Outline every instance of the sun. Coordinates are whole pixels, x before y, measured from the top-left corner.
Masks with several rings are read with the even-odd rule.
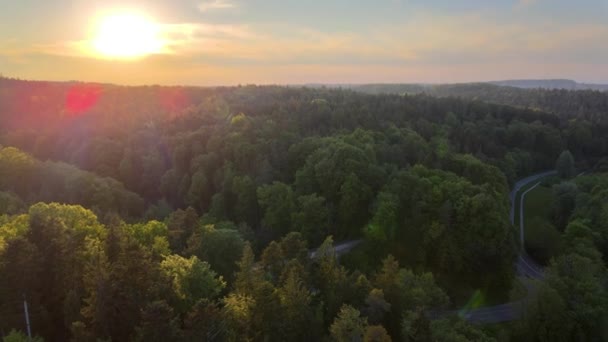
[[[95,53],[105,58],[130,59],[142,57],[162,52],[164,47],[164,43],[160,37],[160,32],[159,25],[144,15],[136,13],[126,12],[104,16],[100,19],[93,38],[91,42]]]

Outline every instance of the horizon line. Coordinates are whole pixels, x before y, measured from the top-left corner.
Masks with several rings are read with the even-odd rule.
[[[520,78],[493,80],[478,80],[445,82],[421,82],[413,81],[391,82],[378,81],[360,82],[305,82],[299,83],[251,82],[203,85],[204,84],[182,83],[132,83],[134,84],[95,81],[77,80],[37,79],[21,78],[0,73],[0,79],[5,79],[22,81],[37,82],[72,83],[82,83],[119,86],[128,87],[144,87],[149,86],[172,87],[199,87],[203,88],[224,87],[251,86],[298,86],[302,87],[311,86],[355,86],[378,85],[419,85],[424,86],[447,85],[480,84],[492,84],[504,82],[529,82],[533,81],[540,82],[560,81],[573,82],[578,85],[601,86],[608,86],[608,81],[598,82],[591,82],[569,78]]]

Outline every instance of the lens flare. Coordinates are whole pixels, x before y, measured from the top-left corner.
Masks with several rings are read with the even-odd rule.
[[[483,306],[485,302],[485,297],[483,293],[479,290],[476,290],[471,297],[465,306],[459,310],[459,314],[462,315],[466,315],[466,313],[472,310],[479,308]]]
[[[65,101],[65,109],[68,114],[72,116],[76,116],[85,112],[93,107],[98,101],[102,90],[101,86],[95,85],[79,84],[71,87],[67,93]]]

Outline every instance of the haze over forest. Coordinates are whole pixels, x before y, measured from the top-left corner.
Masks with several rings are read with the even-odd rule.
[[[59,0],[40,2],[27,0],[0,3],[0,338],[3,342],[40,341],[332,341],[343,342],[434,341],[608,341],[608,44],[608,2],[599,0],[397,1],[128,0],[99,2]]]

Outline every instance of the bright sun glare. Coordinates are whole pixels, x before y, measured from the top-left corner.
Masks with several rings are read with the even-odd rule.
[[[152,54],[158,53],[163,50],[164,44],[162,40],[159,36],[159,26],[147,17],[143,15],[135,13],[119,13],[102,17],[96,30],[92,43],[95,52],[103,57],[128,59],[141,57]]]

